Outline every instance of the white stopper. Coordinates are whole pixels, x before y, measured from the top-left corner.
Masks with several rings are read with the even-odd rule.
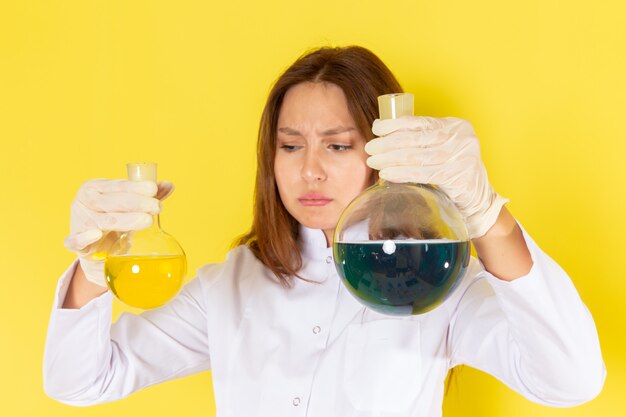
[[[146,162],[144,163],[127,163],[127,169],[128,179],[132,181],[150,181],[157,182],[157,163]]]
[[[380,119],[395,119],[404,116],[412,116],[414,113],[414,96],[410,93],[395,93],[391,94],[386,94],[378,97],[379,111],[379,115]]]

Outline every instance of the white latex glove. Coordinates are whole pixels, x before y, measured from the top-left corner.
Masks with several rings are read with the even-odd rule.
[[[160,201],[168,197],[173,191],[173,184],[169,182],[160,182],[140,181],[95,179],[85,182],[80,188],[71,206],[70,225],[70,234],[65,238],[64,245],[70,250],[77,253],[80,263],[86,277],[89,281],[106,288],[104,273],[104,257],[91,257],[96,253],[105,253],[109,252],[121,233],[129,231],[144,229],[152,225],[152,216],[158,214],[161,208]]]
[[[370,156],[366,163],[372,168],[378,170],[381,178],[393,182],[409,182],[435,185],[450,197],[462,214],[471,239],[482,236],[494,225],[502,207],[508,200],[495,193],[488,180],[487,173],[481,158],[478,138],[469,122],[456,118],[438,118],[411,116],[406,116],[395,119],[374,120],[372,131],[378,137],[366,143],[365,150]]]

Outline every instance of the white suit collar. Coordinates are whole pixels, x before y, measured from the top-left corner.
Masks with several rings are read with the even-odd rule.
[[[330,273],[334,273],[334,262],[332,262],[333,251],[332,246],[327,247],[326,238],[324,232],[320,229],[313,229],[300,225],[299,232],[298,243],[301,250],[302,259],[303,263],[301,272],[309,279],[319,282],[326,280]]]

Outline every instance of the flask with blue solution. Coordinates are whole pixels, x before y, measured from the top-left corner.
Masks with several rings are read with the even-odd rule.
[[[444,302],[457,287],[465,274],[469,263],[470,247],[469,235],[460,213],[452,201],[439,189],[433,185],[410,183],[392,183],[382,179],[355,198],[341,215],[334,234],[333,249],[335,265],[344,285],[355,298],[369,308],[384,314],[402,316],[422,314],[432,310]],[[404,93],[383,95],[378,98],[380,118],[385,119],[413,115],[413,94]]]

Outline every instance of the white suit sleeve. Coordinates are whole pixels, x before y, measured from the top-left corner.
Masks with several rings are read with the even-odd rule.
[[[584,304],[567,274],[533,242],[531,238],[523,231],[534,264],[528,275],[510,282],[502,281],[483,269],[466,289],[453,315],[448,337],[448,347],[451,359],[450,367],[465,364],[489,373],[530,400],[541,404],[559,407],[574,406],[593,399],[603,388],[606,371],[602,357],[596,328],[592,316]]]
[[[198,279],[191,280],[172,301],[160,308],[137,314],[122,313],[115,324],[111,325],[112,309],[112,294],[108,292],[88,303],[80,309],[61,309],[77,261],[63,275],[59,282],[48,329],[43,365],[44,389],[49,396],[59,401],[73,405],[87,405],[120,399],[140,389],[160,382],[210,369],[209,352],[206,325],[206,312],[202,294],[202,282]]]

